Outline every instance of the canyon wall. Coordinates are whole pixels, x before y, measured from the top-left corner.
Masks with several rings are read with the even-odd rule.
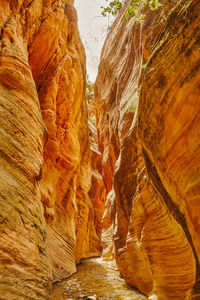
[[[200,103],[199,99],[200,57],[199,42],[200,4],[198,0],[188,1],[162,1],[162,7],[157,11],[145,11],[146,16],[144,22],[138,24],[132,20],[125,22],[123,15],[128,3],[126,3],[110,30],[101,53],[101,60],[95,87],[99,144],[103,157],[103,175],[107,190],[106,208],[104,214],[102,240],[104,247],[103,255],[105,259],[115,258],[119,270],[127,282],[152,298],[156,295],[159,299],[199,299],[199,220],[199,195],[200,191],[199,158],[200,153],[199,140],[200,125],[199,118]]]
[[[77,25],[77,16],[72,1],[32,0],[2,0],[0,4],[0,157],[1,166],[0,187],[0,299],[48,299],[51,288],[51,280],[56,281],[73,273],[76,269],[76,264],[81,258],[99,254],[100,246],[94,223],[94,210],[88,194],[91,187],[91,153],[90,149],[85,98],[85,56],[82,44],[80,40]]]

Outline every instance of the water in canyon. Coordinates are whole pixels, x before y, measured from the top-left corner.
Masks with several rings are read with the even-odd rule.
[[[137,291],[127,286],[123,278],[121,278],[119,273],[113,263],[104,261],[100,258],[84,259],[77,267],[77,273],[66,279],[54,284],[52,293],[51,300],[68,300],[72,299],[99,300],[109,300],[113,299],[120,300],[137,300],[148,299]]]

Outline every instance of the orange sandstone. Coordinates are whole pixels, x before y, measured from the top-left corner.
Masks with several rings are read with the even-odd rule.
[[[199,268],[198,203],[198,157],[199,153],[198,132],[199,127],[198,112],[198,90],[199,64],[198,29],[199,23],[200,5],[198,1],[178,1],[176,4],[168,1],[162,1],[162,9],[158,12],[147,12],[144,23],[138,24],[131,20],[125,24],[123,17],[124,10],[127,4],[118,16],[109,33],[102,50],[100,66],[95,88],[97,103],[97,119],[100,147],[103,157],[103,172],[108,194],[107,195],[103,234],[105,258],[113,258],[113,249],[118,268],[127,282],[149,296],[157,295],[161,300],[172,299],[181,300],[190,298],[193,288],[193,295],[198,293]]]
[[[85,96],[85,56],[82,44],[80,40],[77,25],[77,16],[71,0],[66,3],[60,0],[12,1],[0,1],[0,135],[1,166],[0,187],[0,299],[48,299],[51,288],[51,281],[60,279],[73,273],[76,269],[76,264],[81,258],[99,254],[99,241],[94,224],[94,211],[88,195],[91,185],[91,158],[89,143]]]

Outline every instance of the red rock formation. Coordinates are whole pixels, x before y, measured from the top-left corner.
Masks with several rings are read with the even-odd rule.
[[[161,45],[155,44],[145,74],[145,79],[142,86],[139,110],[139,133],[144,151],[148,171],[151,176],[155,186],[158,191],[162,196],[168,209],[177,223],[183,230],[189,244],[193,252],[193,256],[196,262],[196,281],[198,284],[199,279],[200,239],[198,226],[200,219],[198,214],[199,210],[198,195],[200,190],[199,185],[200,178],[199,173],[199,158],[200,153],[198,133],[200,129],[199,114],[200,109],[198,88],[199,86],[199,61],[200,53],[198,45],[199,41],[199,37],[196,33],[200,24],[200,3],[197,1],[190,1],[190,4],[186,6],[183,0],[179,4],[174,10],[170,18],[166,27],[161,34]],[[182,253],[179,253],[178,262],[182,259]],[[167,61],[167,68],[163,69],[162,67]],[[197,284],[194,292],[195,294],[198,288]],[[152,65],[155,67],[150,71]],[[185,259],[182,260],[185,266]],[[191,273],[192,269],[187,270]],[[146,120],[148,115],[148,123]]]
[[[102,155],[99,149],[98,143],[98,139],[96,125],[96,117],[95,102],[95,98],[93,92],[87,96],[88,118],[89,136],[91,156],[92,178],[91,184],[91,188],[89,194],[94,210],[94,222],[97,234],[101,241],[102,225],[102,218],[104,213],[105,207],[106,194],[106,190],[102,175]],[[99,250],[102,250],[100,243],[99,245]]]
[[[199,268],[198,203],[198,132],[199,127],[198,116],[198,76],[199,64],[198,33],[200,6],[199,1],[180,1],[175,7],[175,3],[164,1],[161,12],[148,12],[144,24],[134,23],[132,19],[126,24],[123,19],[123,10],[117,18],[107,38],[102,51],[100,66],[95,88],[98,115],[97,120],[101,152],[103,156],[104,179],[107,184],[108,193],[106,204],[104,235],[112,234],[104,252],[110,257],[113,239],[117,266],[127,282],[148,295],[156,294],[159,299],[188,299],[192,288],[198,280]],[[139,84],[142,84],[140,97]]]
[[[95,126],[89,121],[90,137],[91,160],[92,162],[92,181],[91,188],[89,192],[90,199],[91,199],[94,210],[94,222],[97,234],[99,238],[100,239],[101,239],[102,227],[102,218],[104,213],[106,196],[106,190],[103,179],[102,174],[102,155],[99,150],[98,148],[98,144],[97,131]]]
[[[99,253],[99,242],[94,225],[94,214],[92,205],[88,195],[91,184],[91,168],[87,121],[84,95],[85,91],[85,57],[83,47],[79,37],[76,12],[73,6],[73,1],[28,1],[0,1],[0,111],[1,115],[0,120],[1,182],[0,198],[0,299],[48,299],[52,277],[56,280],[69,275],[76,270],[75,262],[85,257]]]
[[[42,118],[38,96],[31,70],[29,65],[27,47],[24,39],[23,24],[25,17],[20,18],[20,11],[22,3],[14,6],[14,2],[1,1],[0,6],[1,15],[0,24],[1,29],[0,52],[0,97],[1,107],[0,130],[1,158],[0,219],[0,299],[26,299],[28,294],[29,299],[47,299],[50,288],[50,270],[45,248],[45,224],[40,199],[40,192],[38,181],[40,177],[43,160],[43,146],[47,137],[47,133],[44,122]]]

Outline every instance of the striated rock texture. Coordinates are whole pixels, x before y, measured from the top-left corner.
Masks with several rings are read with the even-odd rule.
[[[72,274],[76,269],[75,265],[81,258],[99,254],[100,247],[94,224],[94,211],[88,195],[91,185],[91,157],[89,145],[87,118],[84,95],[85,91],[85,56],[77,27],[77,16],[72,1],[51,0],[19,1],[0,1],[0,143],[0,170],[1,174],[0,179],[0,299],[48,299],[52,280],[57,280]]]
[[[102,228],[102,220],[105,208],[106,192],[106,190],[102,175],[102,155],[99,150],[98,145],[97,129],[96,128],[92,123],[91,121],[88,122],[89,126],[89,131],[90,145],[91,153],[92,171],[92,175],[91,188],[89,192],[89,196],[92,202],[93,210],[94,208],[94,222],[97,234],[99,238],[99,240],[101,240]],[[102,250],[99,243],[99,248],[100,252]]]
[[[200,152],[199,141],[200,124],[199,119],[199,60],[200,56],[198,31],[200,19],[200,2],[191,1],[162,1],[163,7],[157,12],[146,12],[145,23],[139,24],[131,20],[126,24],[122,18],[126,5],[115,21],[104,44],[95,89],[97,104],[97,119],[100,147],[103,157],[103,174],[107,189],[107,197],[103,223],[104,254],[107,259],[112,258],[114,253],[118,268],[127,282],[149,296],[157,295],[159,300],[174,299],[178,300],[189,299],[198,299],[199,265],[199,200],[199,156]]]

